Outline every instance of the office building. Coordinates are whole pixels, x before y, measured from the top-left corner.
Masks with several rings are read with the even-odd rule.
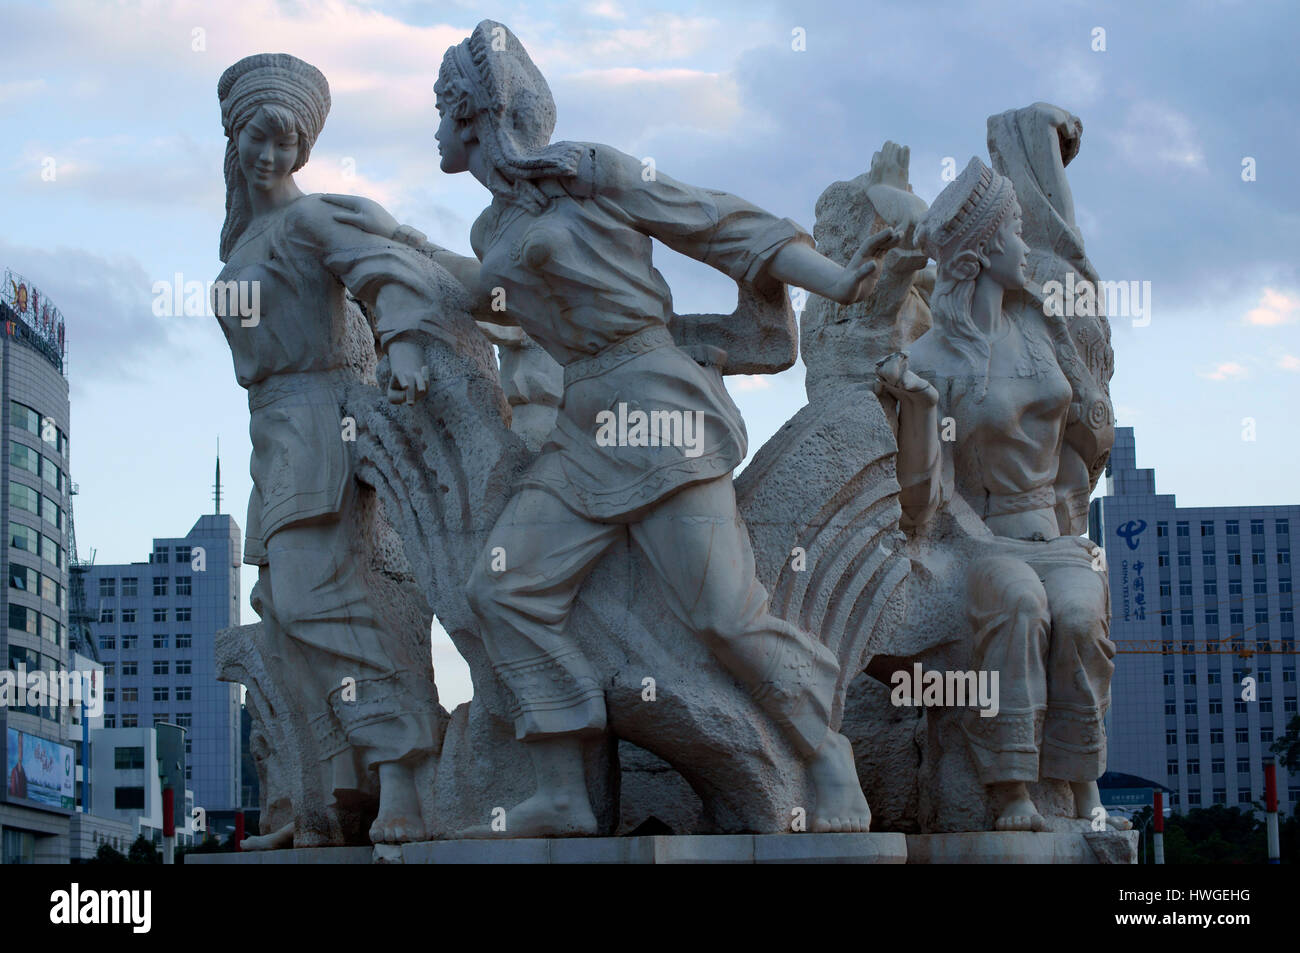
[[[1170,790],[1170,807],[1179,812],[1217,804],[1251,809],[1264,801],[1264,762],[1297,711],[1297,662],[1294,615],[1292,532],[1300,533],[1300,506],[1179,507],[1173,494],[1157,494],[1153,469],[1138,469],[1133,428],[1118,428],[1107,472],[1106,495],[1093,500],[1089,534],[1106,549],[1112,601],[1111,637],[1117,646],[1108,729],[1108,769],[1164,783]],[[1300,797],[1300,776],[1288,776],[1278,765],[1279,810],[1294,814]]]

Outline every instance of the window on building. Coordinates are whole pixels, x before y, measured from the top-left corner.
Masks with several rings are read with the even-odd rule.
[[[122,661],[122,675],[125,677],[134,676],[138,675],[138,661],[133,660],[131,661]]]
[[[1248,729],[1242,728],[1235,729],[1235,742],[1245,744],[1249,743],[1249,734]]]
[[[121,717],[121,727],[126,728],[133,728],[138,727],[138,714],[132,713],[123,713]]]
[[[1170,672],[1165,672],[1163,675],[1163,684],[1167,686],[1173,685],[1175,684],[1174,673]]]
[[[175,618],[177,622],[188,622],[192,620],[192,609],[189,607],[177,607]]]
[[[1282,681],[1285,683],[1291,683],[1296,682],[1297,678],[1295,669],[1284,669],[1282,673]]]
[[[165,608],[154,608],[152,612],[152,619],[154,623],[165,623],[168,619],[168,610]]]
[[[175,724],[188,730],[192,727],[192,713],[181,713],[176,716]]]
[[[1166,744],[1170,746],[1176,746],[1178,742],[1177,733],[1177,729],[1168,729],[1166,732]]]
[[[176,689],[176,701],[192,701],[192,686],[178,686]]]
[[[1194,623],[1194,614],[1192,609],[1184,609],[1180,611],[1180,623],[1182,627],[1193,627]]]
[[[177,661],[175,670],[177,675],[190,675],[192,672],[192,661],[187,659]]]
[[[144,789],[141,785],[133,787],[116,787],[114,791],[114,807],[118,810],[142,810],[144,806]]]
[[[1208,703],[1208,710],[1210,715],[1222,714],[1222,700],[1210,700]]]
[[[190,546],[177,546],[175,552],[175,563],[182,564],[191,562],[191,555],[192,551]]]
[[[155,660],[153,663],[153,675],[158,676],[165,676],[169,674],[169,662],[164,660]]]
[[[100,607],[98,623],[113,623],[114,621],[115,610],[110,607]]]
[[[1252,552],[1251,557],[1251,562],[1253,566],[1265,566],[1265,554],[1262,552]]]
[[[1266,580],[1254,580],[1253,585],[1253,593],[1256,595],[1267,595],[1268,589]]]
[[[1293,714],[1297,713],[1297,699],[1289,698],[1284,700],[1284,714]]]
[[[1178,774],[1178,761],[1171,759],[1167,761],[1167,776],[1174,776]]]
[[[1261,726],[1260,733],[1261,742],[1265,744],[1271,744],[1274,740],[1274,730],[1272,726]]]
[[[104,702],[111,703],[115,702],[115,689],[111,688],[104,688]]]
[[[103,724],[106,729],[111,729],[116,727],[116,716],[111,714],[103,715]]]
[[[1203,553],[1202,557],[1203,567],[1212,567],[1216,565],[1216,557],[1214,553],[1210,552],[1208,553]]]
[[[1251,519],[1251,535],[1264,535],[1264,519]]]
[[[1228,555],[1228,562],[1229,566],[1241,566],[1241,554],[1238,552],[1230,552]]]
[[[1292,583],[1290,579],[1283,578],[1278,580],[1278,589],[1279,593],[1292,593]]]
[[[138,702],[138,687],[122,687],[122,703],[134,703]]]
[[[1205,613],[1205,621],[1207,625],[1217,625],[1219,622],[1219,616],[1217,608],[1207,609]]]
[[[1200,766],[1199,759],[1189,759],[1187,762],[1187,768],[1186,773],[1190,775],[1199,775],[1200,771]]]
[[[1265,624],[1269,621],[1269,614],[1267,608],[1257,608],[1254,613],[1254,617],[1256,625]]]
[[[153,688],[153,702],[164,702],[169,700],[169,689],[164,686],[157,686]]]
[[[1181,521],[1176,524],[1177,537],[1189,537],[1190,534],[1188,522]]]
[[[99,642],[101,650],[116,650],[116,640],[114,636],[109,635],[107,636],[101,636]]]
[[[137,610],[134,608],[123,608],[121,611],[121,622],[127,624],[134,624],[137,620]]]
[[[1289,550],[1279,550],[1276,555],[1277,563],[1280,565],[1290,565],[1290,554]]]
[[[153,579],[153,595],[156,597],[167,595],[168,587],[168,578],[165,576],[155,576]]]
[[[9,608],[9,628],[35,635],[39,634],[38,629],[39,623],[38,619],[39,613],[21,606],[10,603]]]
[[[1163,610],[1160,614],[1160,623],[1162,628],[1168,627],[1172,627],[1172,615],[1171,610]]]
[[[1186,598],[1190,599],[1192,596],[1192,584],[1189,580],[1185,582],[1180,582],[1179,588],[1180,590],[1180,598]]]
[[[1191,567],[1191,558],[1190,554],[1183,553],[1178,555],[1178,567]]]
[[[114,748],[114,769],[123,770],[144,769],[145,765],[145,755],[143,746],[120,746]]]
[[[1208,597],[1217,597],[1217,582],[1212,580],[1203,583],[1203,594]]]
[[[1238,790],[1238,801],[1244,803],[1249,803],[1252,799],[1252,792],[1250,787],[1240,787]]]
[[[1168,555],[1164,553],[1160,553],[1158,556],[1158,568],[1163,568],[1168,567],[1169,563]]]
[[[168,713],[160,712],[153,715],[153,722],[154,726],[161,724],[170,724],[170,717]]]
[[[1248,758],[1244,757],[1239,757],[1236,762],[1237,772],[1240,774],[1250,774],[1250,763]]]
[[[1212,745],[1217,744],[1224,744],[1224,732],[1220,729],[1210,729],[1210,742]]]
[[[1225,522],[1225,529],[1226,535],[1239,535],[1240,532],[1239,527],[1239,522],[1235,520],[1230,520]]]
[[[183,576],[181,577],[175,577],[175,594],[179,596],[187,596],[192,595],[192,576]]]
[[[168,635],[164,633],[155,633],[153,637],[153,649],[166,649],[168,646]]]
[[[1165,701],[1165,714],[1168,716],[1176,716],[1177,712],[1176,703],[1172,701]]]
[[[123,577],[122,582],[122,597],[137,597],[138,593],[138,577]]]
[[[192,634],[184,633],[178,633],[176,637],[176,649],[188,649],[192,647]]]
[[[116,596],[116,578],[100,578],[98,584],[99,594],[100,598],[111,598]]]
[[[1246,714],[1248,711],[1247,702],[1243,700],[1236,700],[1234,703],[1234,714]]]
[[[124,634],[121,638],[121,646],[123,650],[133,650],[137,648],[138,644],[138,635],[134,634]]]
[[[1197,714],[1197,702],[1194,700],[1187,700],[1184,704],[1184,714],[1194,716]]]
[[[1157,538],[1166,538],[1168,535],[1168,523],[1164,521],[1159,521],[1157,524]]]
[[[1171,585],[1167,582],[1161,582],[1159,589],[1159,593],[1162,598],[1167,598],[1171,596]]]
[[[1213,521],[1201,521],[1200,526],[1200,533],[1202,537],[1214,537],[1214,525]]]
[[[1229,595],[1242,595],[1242,584],[1240,580],[1229,580]]]
[[[150,562],[157,564],[169,562],[169,547],[162,545],[155,545]]]

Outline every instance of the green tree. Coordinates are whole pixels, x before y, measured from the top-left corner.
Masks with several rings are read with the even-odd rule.
[[[1290,721],[1284,734],[1273,743],[1270,750],[1277,756],[1277,763],[1291,773],[1300,772],[1300,714],[1296,714]]]
[[[135,864],[161,864],[161,856],[151,841],[140,834],[131,847],[128,854],[128,862]]]
[[[94,857],[86,863],[95,864],[115,865],[128,863],[127,857],[107,843],[102,843],[99,847]]]

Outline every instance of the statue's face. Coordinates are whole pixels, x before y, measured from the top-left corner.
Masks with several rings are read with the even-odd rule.
[[[1027,246],[1021,237],[1021,212],[1017,202],[1004,218],[995,237],[995,241],[989,244],[994,247],[1000,246],[1000,250],[991,250],[988,254],[989,263],[983,271],[1005,289],[1012,290],[1023,288],[1027,281]]]
[[[299,147],[299,138],[296,130],[283,131],[260,110],[238,133],[237,147],[240,167],[250,188],[266,191],[272,190],[290,175],[297,158]]]
[[[465,125],[454,118],[450,110],[442,110],[439,127],[435,135],[441,160],[440,167],[442,171],[452,174],[468,171],[468,157],[465,143],[462,138],[461,129]]]

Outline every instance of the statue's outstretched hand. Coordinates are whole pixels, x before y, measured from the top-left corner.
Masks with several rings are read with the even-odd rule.
[[[879,266],[874,257],[897,245],[902,240],[902,232],[896,229],[885,229],[868,237],[843,270],[838,279],[834,282],[826,296],[842,304],[850,304],[865,298],[870,290],[867,283]]]
[[[879,396],[887,394],[906,404],[930,407],[937,406],[939,398],[938,392],[934,386],[924,378],[911,371],[908,367],[908,358],[906,352],[895,352],[876,364],[877,379],[873,383],[873,391]]]
[[[422,347],[414,341],[397,339],[388,344],[387,353],[390,361],[391,375],[388,387],[389,402],[413,404],[417,398],[428,392],[428,367],[424,364]]]
[[[353,226],[367,232],[386,238],[395,238],[399,228],[405,228],[380,204],[370,199],[359,196],[332,193],[321,196],[324,201],[342,210],[333,214],[333,219],[341,224]]]

